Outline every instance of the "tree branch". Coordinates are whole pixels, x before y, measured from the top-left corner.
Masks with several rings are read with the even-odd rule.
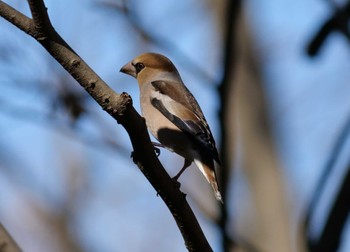
[[[47,9],[43,1],[39,0],[28,0],[28,2],[32,16],[32,19],[35,25],[35,28],[40,31],[44,33],[44,32],[48,32],[53,28],[48,15],[47,13]]]
[[[59,35],[52,27],[46,12],[46,8],[42,0],[28,0],[33,17],[33,20],[23,19],[23,15],[0,0],[0,15],[19,28],[37,40],[64,68],[95,100],[101,107],[121,124],[128,133],[134,149],[133,156],[134,161],[167,205],[173,216],[180,230],[185,241],[186,246],[189,251],[212,251],[212,250],[201,229],[195,217],[193,212],[185,199],[185,195],[181,192],[176,184],[172,180],[162,166],[155,154],[143,119],[132,106],[132,99],[127,93],[118,94],[111,89],[70,47]]]
[[[2,1],[0,1],[0,16],[1,16],[21,30],[28,34],[32,36],[34,25],[32,20],[23,14],[19,12],[13,8]]]

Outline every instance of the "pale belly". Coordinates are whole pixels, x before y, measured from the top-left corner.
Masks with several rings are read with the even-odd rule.
[[[141,104],[147,104],[147,109],[144,109],[144,106],[141,106],[142,114],[146,121],[146,125],[151,133],[159,142],[170,150],[180,155],[189,160],[193,160],[193,149],[192,144],[188,137],[177,127],[169,120],[157,109],[151,104],[149,98],[145,98],[141,97]]]

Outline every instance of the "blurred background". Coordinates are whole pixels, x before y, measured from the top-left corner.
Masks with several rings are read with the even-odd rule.
[[[135,109],[139,110],[139,91],[135,80],[118,72],[121,66],[142,52],[150,51],[165,54],[176,65],[184,81],[198,100],[211,127],[224,163],[219,172],[226,203],[219,206],[204,178],[193,164],[180,178],[181,185],[214,251],[277,251],[350,251],[350,227],[347,220],[350,207],[350,73],[348,20],[350,15],[350,1],[325,0],[283,1],[274,0],[256,1],[171,0],[167,1],[146,0],[45,0],[49,15],[56,30],[87,63],[117,92],[128,92],[133,97]],[[0,221],[24,251],[167,251],[171,252],[186,251],[182,237],[168,209],[129,157],[132,150],[127,133],[89,97],[86,93],[38,43],[2,18],[0,30]],[[160,160],[172,177],[182,165],[182,157],[161,149]],[[4,1],[30,17],[30,12],[25,0]]]

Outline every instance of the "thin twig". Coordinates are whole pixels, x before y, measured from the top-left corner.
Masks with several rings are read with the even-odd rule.
[[[1,16],[8,21],[26,33],[32,36],[32,33],[34,24],[32,20],[30,18],[19,12],[7,4],[2,1],[0,1],[0,16]]]

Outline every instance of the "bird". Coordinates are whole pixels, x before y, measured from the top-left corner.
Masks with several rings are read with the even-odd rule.
[[[160,143],[155,145],[164,147],[169,150],[176,153],[184,158],[184,164],[180,171],[173,179],[177,181],[181,174],[194,162],[213,189],[215,197],[218,201],[223,202],[219,187],[214,163],[221,164],[212,133],[202,111],[195,98],[183,82],[181,77],[175,65],[165,56],[157,53],[147,52],[138,56],[123,66],[119,71],[137,79],[140,92],[140,99],[141,113],[145,120],[147,128],[151,133]]]

